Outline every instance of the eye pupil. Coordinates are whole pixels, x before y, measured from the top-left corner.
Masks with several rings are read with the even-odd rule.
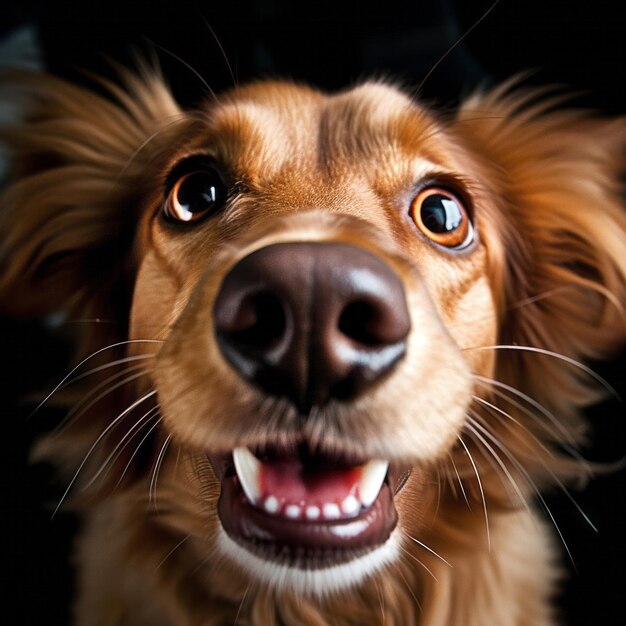
[[[196,213],[205,211],[215,204],[217,197],[217,191],[215,183],[212,176],[205,172],[196,172],[187,176],[181,183],[177,191],[177,195],[176,200],[182,209],[191,213]]]
[[[164,207],[165,216],[174,221],[185,222],[192,222],[213,214],[225,204],[227,192],[225,186],[218,172],[208,166],[204,168],[191,171],[178,177],[168,193]]]
[[[438,234],[451,232],[458,228],[463,220],[463,216],[457,202],[450,198],[443,195],[434,193],[428,196],[423,202],[420,210],[422,221],[426,228],[432,232]]]

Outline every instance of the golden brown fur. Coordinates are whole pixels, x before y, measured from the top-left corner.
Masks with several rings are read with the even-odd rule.
[[[625,131],[624,120],[603,120],[575,111],[557,111],[537,93],[513,91],[511,85],[471,98],[450,118],[439,118],[391,86],[371,82],[333,96],[287,83],[261,83],[238,88],[192,113],[181,111],[158,76],[147,71],[140,77],[126,75],[124,89],[108,84],[109,98],[49,77],[20,75],[11,80],[28,113],[22,125],[2,131],[14,154],[15,181],[4,191],[0,216],[3,255],[0,288],[3,306],[16,315],[64,313],[69,320],[101,318],[115,323],[77,326],[78,362],[94,354],[83,368],[92,369],[130,356],[133,378],[122,385],[123,370],[102,368],[86,379],[95,390],[61,433],[43,440],[37,451],[62,466],[87,522],[77,547],[79,572],[76,621],[81,626],[251,625],[523,626],[555,623],[551,603],[557,571],[549,531],[533,512],[533,490],[587,473],[586,467],[570,453],[585,434],[579,410],[599,396],[593,379],[569,361],[608,357],[624,340],[626,216],[619,201]],[[401,557],[357,586],[317,596],[268,587],[225,557],[216,547],[218,484],[204,453],[207,448],[226,451],[249,442],[291,440],[302,428],[291,406],[267,410],[260,393],[232,375],[215,345],[209,313],[221,280],[238,259],[268,243],[302,240],[351,242],[377,253],[402,277],[415,329],[406,360],[385,382],[349,406],[324,413],[305,435],[325,447],[349,448],[410,463],[415,469],[396,499],[400,520]],[[204,149],[235,173],[237,185],[225,216],[189,231],[171,231],[159,219],[165,177],[178,159]],[[455,256],[434,248],[405,216],[415,181],[433,171],[453,179],[471,199],[479,240],[473,251]],[[158,405],[158,425],[139,447],[150,421],[135,440],[123,439],[143,413]],[[128,412],[124,410],[153,389],[159,392]],[[514,346],[550,351],[547,356]]]

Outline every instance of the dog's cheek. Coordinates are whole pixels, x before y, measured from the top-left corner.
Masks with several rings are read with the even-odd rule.
[[[446,325],[450,334],[461,351],[472,372],[476,374],[489,377],[493,375],[495,364],[495,351],[487,348],[496,344],[498,337],[498,314],[489,282],[486,276],[481,276],[458,300],[454,308],[447,317]]]
[[[173,324],[180,313],[181,305],[181,287],[171,273],[159,263],[156,255],[149,252],[141,265],[135,283],[129,325],[129,338],[133,340],[156,339],[165,340],[169,334]]]

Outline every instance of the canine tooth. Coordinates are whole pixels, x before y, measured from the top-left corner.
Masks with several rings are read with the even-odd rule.
[[[361,504],[357,498],[352,495],[350,495],[345,498],[341,504],[341,509],[344,514],[352,515],[358,512],[361,506]]]
[[[270,513],[274,513],[278,512],[279,508],[279,502],[275,496],[270,496],[265,499],[264,506],[265,510]]]
[[[320,508],[316,506],[312,505],[306,507],[305,514],[307,518],[307,519],[314,520],[319,518],[321,513]]]
[[[387,461],[375,459],[368,462],[362,469],[362,474],[359,485],[359,494],[361,502],[365,507],[370,506],[374,501],[378,495],[382,487],[383,482],[387,473],[389,463]]]
[[[327,519],[335,519],[340,517],[341,513],[338,505],[334,503],[325,503],[322,507],[323,516]]]
[[[245,447],[238,447],[233,450],[233,459],[236,472],[243,490],[248,500],[253,504],[257,502],[260,496],[259,477],[261,466],[260,461]]]
[[[285,512],[286,516],[293,519],[299,518],[301,515],[301,507],[297,505],[293,504],[291,504],[286,507]]]

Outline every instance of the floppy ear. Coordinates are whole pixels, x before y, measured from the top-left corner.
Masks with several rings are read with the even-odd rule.
[[[472,98],[461,108],[453,129],[481,161],[486,173],[486,184],[495,195],[504,244],[501,259],[492,258],[500,284],[494,286],[500,297],[501,319],[501,344],[539,348],[561,356],[550,356],[515,348],[498,350],[498,375],[564,418],[594,399],[590,376],[566,360],[604,359],[619,350],[626,337],[624,306],[626,299],[626,221],[621,184],[626,143],[625,119],[603,120],[575,110],[554,111],[556,100],[538,105],[539,93],[514,94],[507,85],[489,94]]]
[[[25,112],[22,123],[0,129],[0,138],[11,156],[11,183],[0,198],[0,301],[5,312],[32,317],[63,312],[70,318],[116,318],[114,308],[124,306],[128,297],[127,279],[132,270],[131,250],[140,200],[150,159],[167,135],[184,117],[157,73],[145,69],[141,78],[125,73],[123,77],[124,88],[100,80],[102,95],[49,76],[24,73],[11,73],[3,76],[3,88]]]

